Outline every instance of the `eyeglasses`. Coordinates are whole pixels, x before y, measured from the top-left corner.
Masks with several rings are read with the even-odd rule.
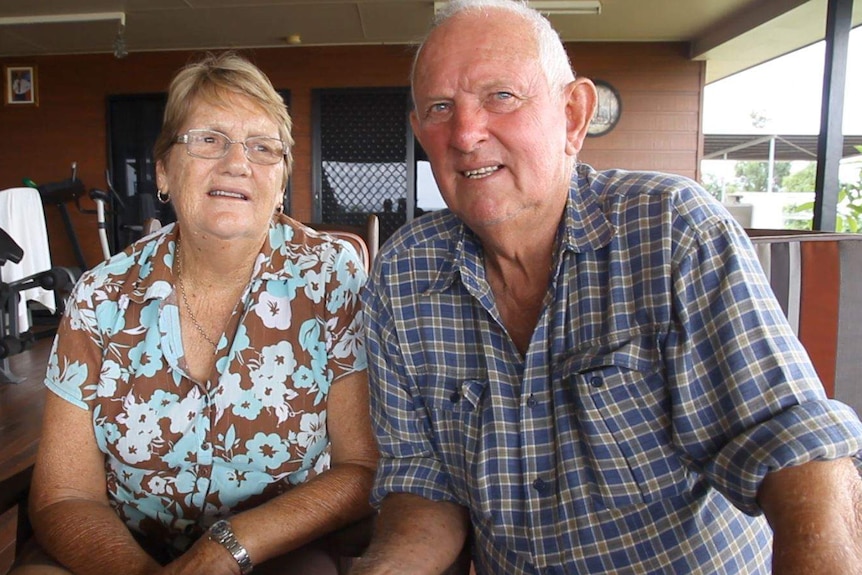
[[[276,138],[257,136],[248,138],[244,141],[233,141],[228,136],[217,131],[198,129],[193,129],[176,137],[174,143],[185,144],[188,155],[204,159],[219,159],[225,157],[233,144],[242,144],[245,156],[249,161],[257,164],[268,165],[277,164],[285,158],[285,145],[283,141]]]

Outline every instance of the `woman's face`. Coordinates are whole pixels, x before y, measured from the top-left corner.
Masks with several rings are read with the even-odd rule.
[[[273,213],[282,200],[282,183],[286,167],[284,161],[271,165],[263,165],[249,161],[241,144],[230,145],[227,155],[219,159],[206,159],[189,156],[185,144],[175,144],[165,160],[157,162],[156,170],[158,189],[169,194],[175,210],[181,233],[194,235],[204,239],[260,239],[265,233]],[[180,130],[181,135],[192,129],[202,129],[220,132],[235,142],[244,142],[248,137],[259,136],[279,138],[278,125],[248,97],[232,94],[226,98],[225,107],[198,98],[191,107],[191,113]]]

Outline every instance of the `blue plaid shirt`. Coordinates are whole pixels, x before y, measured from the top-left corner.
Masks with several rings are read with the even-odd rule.
[[[377,504],[390,492],[407,492],[469,507],[474,537],[474,559],[478,574],[671,573],[770,573],[771,532],[756,503],[757,490],[767,472],[812,460],[855,455],[862,449],[862,425],[851,408],[826,398],[812,365],[776,303],[746,235],[723,208],[690,180],[662,174],[594,170],[581,165],[575,174],[563,220],[555,273],[526,357],[520,355],[504,329],[485,274],[481,243],[447,210],[423,217],[399,231],[380,253],[364,295],[374,423],[382,455],[372,499]]]

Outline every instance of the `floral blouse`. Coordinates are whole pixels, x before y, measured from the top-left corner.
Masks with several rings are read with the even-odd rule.
[[[139,241],[83,275],[73,291],[49,361],[46,385],[55,393],[91,413],[98,447],[105,455],[108,495],[113,507],[130,528],[183,550],[219,517],[252,507],[329,468],[329,446],[326,424],[328,391],[340,377],[367,369],[358,298],[366,273],[353,247],[283,216],[271,224],[268,242],[257,257],[251,279],[220,340],[210,381],[193,382],[186,370],[172,270],[176,245],[175,225],[170,225]]]

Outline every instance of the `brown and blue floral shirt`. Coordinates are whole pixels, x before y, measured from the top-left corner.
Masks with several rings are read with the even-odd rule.
[[[174,225],[167,226],[85,273],[74,289],[54,344],[45,383],[53,392],[90,412],[99,449],[104,453],[109,500],[129,528],[183,549],[217,519],[259,504],[328,469],[327,400],[329,389],[343,376],[367,369],[358,296],[367,275],[355,250],[346,243],[281,216],[270,225],[268,238],[256,259],[253,274],[218,343],[215,366],[208,382],[193,382],[185,366],[173,266],[177,235]]]

